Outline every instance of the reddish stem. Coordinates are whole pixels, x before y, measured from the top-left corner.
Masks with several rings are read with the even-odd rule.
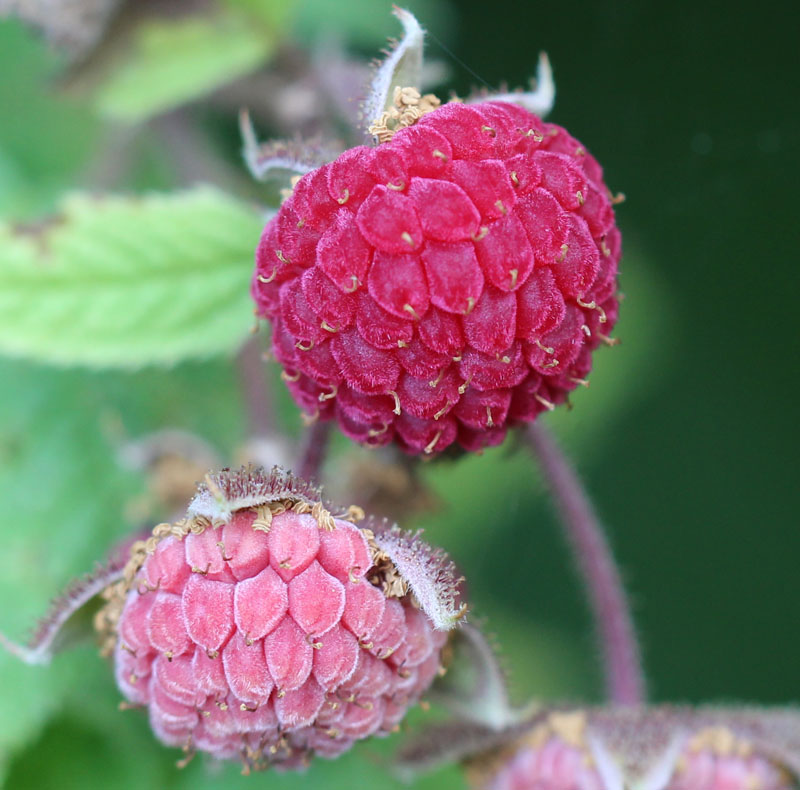
[[[296,472],[299,477],[308,480],[315,480],[319,482],[320,473],[328,445],[331,426],[331,422],[318,420],[307,428],[303,439],[296,467]]]
[[[645,687],[638,645],[628,603],[610,546],[577,475],[546,428],[538,421],[529,426],[528,433],[531,446],[552,493],[575,558],[584,581],[592,608],[605,665],[607,693],[612,702],[625,705],[638,705],[644,703]]]

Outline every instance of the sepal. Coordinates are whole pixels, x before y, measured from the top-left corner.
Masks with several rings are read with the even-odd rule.
[[[16,643],[0,632],[0,646],[25,663],[32,665],[47,665],[55,654],[75,643],[91,637],[95,632],[91,618],[86,616],[88,605],[108,587],[121,579],[127,557],[122,551],[105,565],[99,565],[91,572],[75,581],[52,603],[49,611],[40,621],[33,634],[26,644]]]
[[[481,92],[477,95],[470,98],[466,103],[473,104],[491,101],[498,101],[521,105],[525,109],[541,117],[548,115],[554,106],[556,91],[551,64],[546,53],[541,51],[538,62],[536,78],[531,81],[531,91],[497,92]]]
[[[404,30],[402,39],[396,42],[374,74],[368,95],[362,106],[362,125],[366,134],[371,123],[377,119],[393,105],[395,86],[421,88],[423,60],[423,50],[425,33],[416,18],[408,10],[393,6],[393,13],[401,22]]]

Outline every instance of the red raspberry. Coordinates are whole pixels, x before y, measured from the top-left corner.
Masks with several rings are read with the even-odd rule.
[[[281,473],[242,472],[217,475],[197,494],[184,521],[157,526],[151,538],[134,546],[123,580],[113,589],[100,621],[111,626],[108,634],[119,687],[131,704],[147,706],[153,731],[165,744],[207,752],[219,759],[240,758],[248,770],[274,763],[289,768],[302,767],[313,753],[334,758],[362,738],[392,731],[441,670],[447,628],[459,618],[451,569],[436,552],[394,530],[371,530],[331,515],[318,501],[316,490]]]
[[[508,427],[529,421],[561,401],[591,370],[591,351],[607,338],[617,318],[616,278],[621,247],[609,193],[596,160],[564,130],[510,103],[490,102],[475,105],[449,104],[433,111],[377,147],[356,147],[302,178],[262,235],[252,289],[259,314],[273,322],[273,350],[295,399],[304,410],[323,419],[336,418],[345,435],[373,446],[395,441],[409,453],[439,453],[455,442],[468,451],[501,442]]]

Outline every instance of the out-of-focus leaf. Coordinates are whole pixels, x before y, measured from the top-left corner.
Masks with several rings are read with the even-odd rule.
[[[93,198],[78,195],[65,201],[59,216],[37,228],[22,229],[0,224],[0,352],[59,363],[128,368],[149,363],[172,363],[184,358],[204,356],[234,349],[246,335],[253,318],[248,288],[254,248],[262,223],[254,209],[207,187],[181,193],[140,198],[125,197]]]
[[[224,0],[225,5],[233,9],[239,10],[272,29],[280,29],[285,24],[293,10],[292,5],[284,0]]]
[[[360,45],[372,51],[384,41],[387,35],[396,35],[396,25],[389,17],[390,3],[377,3],[372,0],[351,0],[347,2],[333,3],[328,0],[297,0],[294,16],[294,27],[300,37],[312,42],[327,34],[343,38],[350,45]],[[415,14],[426,29],[432,29],[444,37],[448,37],[451,30],[456,27],[454,8],[443,0],[405,0],[399,5]]]
[[[235,13],[230,11],[209,16],[143,22],[133,35],[130,51],[98,89],[94,100],[99,112],[107,117],[129,123],[138,123],[153,115],[181,105],[249,73],[269,57],[274,49],[274,34],[267,26],[255,24],[247,15]]]
[[[3,497],[2,552],[0,556],[0,598],[3,602],[0,628],[12,638],[22,640],[28,630],[47,609],[48,601],[74,576],[92,567],[94,559],[101,559],[112,543],[131,529],[123,516],[127,492],[134,491],[136,478],[108,463],[112,451],[101,430],[89,383],[73,372],[58,374],[3,360],[0,364],[0,488]],[[7,761],[10,752],[29,740],[60,701],[60,696],[69,685],[63,673],[75,662],[58,660],[48,669],[27,666],[0,650],[0,673],[3,691],[0,695],[0,767]]]
[[[0,214],[28,215],[50,210],[57,196],[66,183],[73,183],[96,145],[100,126],[95,117],[77,102],[57,95],[50,80],[57,68],[58,60],[32,31],[25,29],[19,21],[2,19],[0,23],[0,103],[2,118],[0,125]]]
[[[63,0],[55,4],[47,0],[27,0],[15,3],[11,1],[11,12],[35,27],[53,44],[67,52],[70,58],[78,59],[94,46],[101,37],[109,21],[116,12],[122,0]]]

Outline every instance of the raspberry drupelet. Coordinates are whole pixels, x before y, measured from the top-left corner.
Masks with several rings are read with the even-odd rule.
[[[357,508],[333,517],[311,486],[283,473],[243,470],[209,477],[180,523],[159,525],[148,540],[134,544],[122,581],[110,588],[97,624],[114,659],[117,684],[130,704],[147,707],[152,728],[162,742],[191,752],[206,752],[219,759],[240,759],[248,771],[272,764],[286,768],[302,767],[313,754],[334,758],[363,737],[390,733],[442,670],[442,650],[448,637],[446,631],[462,616],[451,565],[421,542],[383,524],[355,525],[363,515]]]
[[[377,147],[359,146],[302,177],[261,236],[252,288],[258,314],[272,322],[272,348],[295,400],[312,418],[335,419],[346,436],[370,446],[395,442],[410,454],[437,454],[454,444],[471,451],[501,442],[509,427],[531,421],[565,400],[570,391],[587,380],[594,349],[608,338],[617,318],[617,273],[621,247],[610,195],[597,160],[565,130],[512,103],[493,101],[469,105],[453,102],[426,112],[411,125],[387,133]]]

